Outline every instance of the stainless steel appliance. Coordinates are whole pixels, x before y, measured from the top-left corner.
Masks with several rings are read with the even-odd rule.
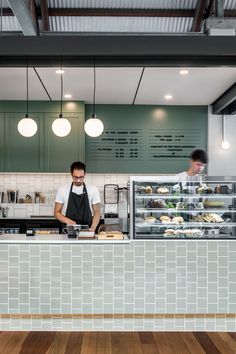
[[[127,187],[121,187],[117,184],[105,184],[104,187],[104,224],[113,224],[119,225],[120,231],[127,234],[128,230],[127,217],[128,212],[127,191]]]
[[[17,203],[18,201],[18,190],[7,190],[7,195],[8,203]]]
[[[119,186],[116,184],[105,184],[104,187],[104,215],[105,219],[110,218],[118,218],[118,212],[119,192]]]
[[[4,192],[0,192],[0,203],[3,203],[4,201],[4,195],[5,193]]]

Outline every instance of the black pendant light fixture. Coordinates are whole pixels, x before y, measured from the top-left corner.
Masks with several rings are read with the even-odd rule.
[[[59,137],[64,137],[68,135],[70,133],[71,129],[71,124],[68,119],[64,118],[63,117],[62,109],[63,103],[63,78],[64,70],[62,70],[62,57],[60,57],[60,69],[58,72],[60,75],[60,110],[59,117],[53,121],[52,126],[52,130],[55,135]]]
[[[20,134],[25,137],[31,137],[35,135],[37,131],[37,123],[31,118],[29,118],[28,110],[29,104],[29,85],[28,80],[29,82],[28,65],[28,57],[27,57],[26,76],[26,113],[24,118],[20,120],[17,127]]]
[[[87,135],[88,135],[91,137],[97,137],[101,135],[104,129],[104,126],[102,121],[96,117],[95,109],[96,93],[96,73],[95,58],[94,56],[93,67],[93,112],[92,117],[87,120],[84,125],[84,129]]]

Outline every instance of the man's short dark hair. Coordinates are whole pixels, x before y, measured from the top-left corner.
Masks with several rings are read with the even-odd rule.
[[[71,174],[72,174],[74,170],[83,170],[85,174],[86,172],[86,166],[83,162],[79,161],[75,161],[77,162],[73,162],[71,165],[71,169],[70,167]]]
[[[194,161],[199,161],[204,164],[207,164],[208,162],[208,158],[207,154],[204,150],[198,149],[196,150],[194,150],[191,154],[190,158]]]

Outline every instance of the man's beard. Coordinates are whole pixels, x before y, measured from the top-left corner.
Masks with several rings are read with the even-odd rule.
[[[72,183],[76,186],[78,186],[78,187],[83,185],[83,182],[74,182]]]

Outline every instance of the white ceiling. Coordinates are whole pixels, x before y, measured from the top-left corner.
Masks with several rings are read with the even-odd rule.
[[[205,67],[207,68],[188,68],[189,74],[184,76],[179,74],[180,68],[145,68],[136,99],[135,104],[166,105],[209,105],[236,81],[236,68],[225,67],[213,68]],[[140,77],[143,68],[96,68],[96,104],[132,104]],[[92,103],[93,95],[93,68],[73,68],[64,68],[65,72],[63,76],[64,88],[64,93],[72,93],[72,100],[81,100],[87,103]],[[0,100],[26,100],[26,68],[0,68]],[[55,73],[56,68],[35,68],[38,73],[52,100],[60,100],[60,75]],[[29,100],[48,100],[49,99],[33,68],[29,68]],[[163,98],[165,94],[170,94],[174,97],[171,101],[167,101]]]

